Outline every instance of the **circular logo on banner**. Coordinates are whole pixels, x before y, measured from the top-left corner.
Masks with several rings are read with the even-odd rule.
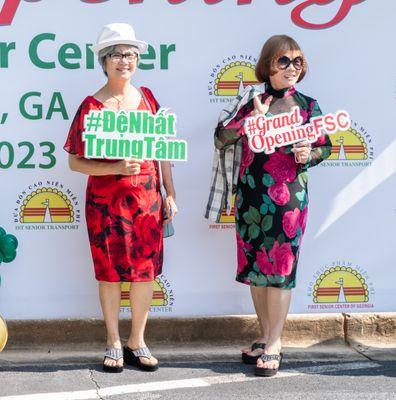
[[[332,143],[332,152],[329,158],[320,164],[323,167],[329,166],[338,167],[361,167],[370,166],[374,157],[374,151],[371,134],[370,136],[365,128],[352,120],[351,128],[346,131],[340,131],[330,135],[329,136]]]
[[[0,316],[0,351],[1,353],[7,343],[8,337],[8,331],[6,323],[4,319]]]
[[[308,294],[312,301],[308,306],[308,310],[317,310],[324,311],[329,310],[346,309],[350,310],[355,309],[365,309],[374,307],[373,301],[374,289],[367,272],[358,266],[354,266],[350,263],[340,262],[336,262],[331,267],[327,266],[322,268],[314,274],[314,280],[310,282]]]
[[[169,282],[163,274],[162,274],[153,281],[153,290],[154,288],[153,296],[150,308],[150,312],[165,313],[172,312],[174,303],[174,295],[173,290]],[[129,296],[131,283],[129,282],[123,282],[121,286],[121,312],[130,312],[130,298]]]
[[[79,201],[72,191],[59,182],[48,181],[44,182],[40,181],[33,184],[19,194],[13,216],[16,229],[21,230],[39,230],[46,229],[50,230],[65,229],[78,229],[78,225],[80,221]]]
[[[317,279],[314,288],[313,299],[314,303],[340,303],[363,302],[368,302],[369,296],[368,287],[364,279],[360,273],[350,267],[338,266],[328,270]]]
[[[23,202],[20,213],[20,223],[68,223],[74,222],[74,214],[73,207],[67,196],[57,189],[44,187],[36,190],[29,194]]]
[[[257,84],[258,82],[255,76],[255,67],[257,60],[255,57],[246,55],[233,55],[224,58],[221,62],[212,67],[208,88],[210,98],[210,102],[214,103],[221,102],[229,102],[239,94],[241,94],[246,86]]]

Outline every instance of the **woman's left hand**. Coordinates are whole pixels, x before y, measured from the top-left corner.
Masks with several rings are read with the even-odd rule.
[[[291,151],[294,153],[296,162],[301,164],[305,164],[309,161],[311,149],[311,145],[310,142],[306,141],[302,141],[293,145],[293,147]]]
[[[167,195],[164,202],[165,211],[167,218],[168,219],[164,219],[164,225],[173,220],[178,211],[178,209],[173,196],[169,195]]]

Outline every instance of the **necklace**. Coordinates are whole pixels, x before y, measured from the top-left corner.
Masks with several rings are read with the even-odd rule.
[[[121,103],[126,99],[124,98],[128,97],[129,93],[125,95],[120,99],[113,95],[109,93],[111,97],[117,101],[117,111],[120,111],[121,109]]]
[[[109,89],[108,92],[108,93],[110,96],[111,97],[117,101],[117,111],[120,111],[121,107],[121,104],[124,100],[130,93],[128,93],[125,95],[120,99],[110,93]],[[132,187],[137,187],[138,181],[138,176],[136,175],[132,175],[134,176],[130,176],[130,182]]]
[[[107,89],[110,96],[111,97],[117,101],[117,111],[120,111],[121,107],[121,103],[125,100],[125,98],[129,96],[130,92],[130,91],[126,94],[120,99],[114,95],[110,93],[111,92]]]
[[[120,111],[121,106],[120,108],[121,103],[124,99],[123,97],[120,101],[116,96],[110,94],[110,96],[116,100],[117,102],[117,111]]]

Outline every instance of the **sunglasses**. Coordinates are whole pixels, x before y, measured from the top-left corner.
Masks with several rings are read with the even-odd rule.
[[[289,57],[285,56],[281,56],[277,61],[277,67],[283,70],[287,69],[292,63],[296,70],[301,70],[304,64],[304,59],[300,56],[295,57],[294,59],[290,59]]]

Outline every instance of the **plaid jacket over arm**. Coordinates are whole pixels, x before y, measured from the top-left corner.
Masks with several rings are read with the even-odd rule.
[[[231,212],[231,204],[233,189],[236,185],[238,180],[238,175],[242,158],[242,142],[238,140],[233,144],[228,146],[220,150],[215,148],[212,169],[212,175],[208,202],[206,207],[205,218],[218,223],[224,208],[229,216]],[[266,91],[265,84],[250,86],[246,87],[243,93],[235,98],[220,114],[218,123],[226,127],[237,114],[241,108],[247,104],[257,95],[263,94]]]

